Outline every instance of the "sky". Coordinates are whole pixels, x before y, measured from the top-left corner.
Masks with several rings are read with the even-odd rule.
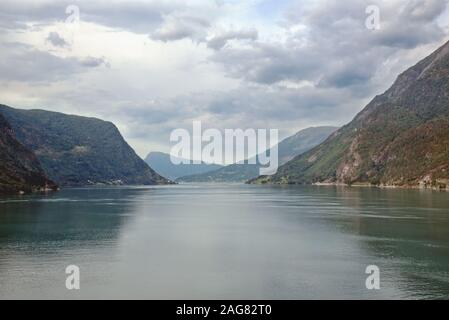
[[[376,95],[388,89],[398,75],[449,40],[449,13],[447,0],[250,0],[246,1],[228,0],[148,0],[69,0],[1,0],[0,5],[0,103],[23,109],[36,108],[99,118],[115,123],[129,144],[144,158],[150,151],[170,152],[170,131],[179,128],[192,129],[192,121],[201,120],[203,128],[231,129],[248,128],[279,129],[281,139],[307,127],[326,125],[341,126],[348,122]],[[370,4],[379,7],[379,28],[367,28],[366,21],[369,16],[365,10]]]

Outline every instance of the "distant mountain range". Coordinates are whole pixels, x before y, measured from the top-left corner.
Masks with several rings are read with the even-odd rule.
[[[200,174],[212,171],[217,170],[224,166],[213,164],[207,164],[203,162],[200,164],[184,164],[188,160],[184,160],[182,164],[176,165],[171,161],[171,156],[168,154],[160,152],[152,152],[145,158],[145,162],[158,173],[163,176],[172,180],[174,180],[180,177],[189,175]],[[181,158],[175,158],[182,161]]]
[[[0,194],[13,194],[21,192],[26,193],[36,191],[43,191],[51,189],[56,189],[56,184],[48,179],[36,156],[16,139],[14,132],[7,120],[0,114]]]
[[[282,141],[278,145],[278,151],[279,163],[283,164],[300,154],[309,150],[324,141],[327,137],[338,129],[337,127],[313,127],[301,131],[290,137]],[[243,163],[229,165],[214,171],[195,175],[181,177],[176,181],[183,182],[243,182],[258,177],[260,166],[259,164],[248,164],[248,160]]]
[[[142,159],[138,157],[132,148],[127,144],[114,124],[97,119],[40,110],[22,110],[0,105],[0,112],[10,124],[18,141],[24,146],[35,154],[43,169],[49,178],[61,186],[80,186],[98,184],[132,184],[145,185],[170,183],[169,181],[153,171]]]
[[[275,175],[258,177],[260,165],[236,164],[224,167],[208,164],[172,166],[169,155],[153,152],[146,158],[161,174],[183,182],[238,182],[288,184],[335,184],[416,187],[439,189],[449,189],[449,42],[400,75],[390,89],[375,98],[347,125],[339,129],[332,127],[311,128],[301,131],[279,143],[279,161],[281,165]],[[57,188],[56,184],[63,186],[80,186],[96,184],[166,184],[171,182],[157,173],[135,153],[112,123],[96,119],[40,110],[22,110],[0,105],[0,193],[30,192]]]
[[[250,183],[310,184],[308,183],[358,184],[382,186],[423,187],[438,189],[449,189],[449,42],[445,45],[417,64],[400,75],[391,88],[383,94],[376,97],[350,123],[339,130],[323,143],[282,166],[274,176],[260,177]]]

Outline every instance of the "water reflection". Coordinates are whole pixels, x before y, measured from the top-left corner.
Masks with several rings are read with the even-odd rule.
[[[449,198],[447,193],[426,191],[408,190],[348,189],[337,189],[337,199],[342,199],[342,204],[356,210],[357,214],[349,219],[347,223],[338,219],[337,224],[343,227],[349,227],[350,231],[360,236],[363,247],[372,252],[379,258],[379,267],[384,266],[385,272],[411,298],[449,298]]]
[[[133,218],[132,214],[141,194],[151,190],[121,188],[101,189],[70,189],[55,193],[0,198],[0,298],[43,298],[47,297],[58,298],[59,293],[64,291],[65,268],[70,264],[76,264],[80,266],[100,264],[114,260],[114,255],[121,228]],[[51,294],[46,297],[45,287]],[[45,293],[40,296],[42,289]]]
[[[332,227],[337,227],[339,231],[354,236],[354,241],[363,251],[373,255],[365,262],[379,265],[384,276],[384,286],[395,287],[402,292],[396,298],[449,298],[449,195],[445,192],[437,192],[422,190],[387,190],[372,188],[323,187],[278,187],[287,199],[294,197],[311,195],[319,204],[320,209],[326,208],[318,217]],[[310,208],[299,212],[313,212]],[[304,207],[303,203],[298,208]]]
[[[100,298],[245,299],[392,298],[447,298],[449,291],[449,206],[447,193],[362,188],[220,185],[182,185],[177,186],[146,188],[74,189],[49,195],[0,199],[0,298]],[[69,293],[64,286],[64,268],[71,263],[79,265],[82,271],[82,291]],[[372,263],[381,268],[381,291],[368,291],[365,287],[365,267]]]

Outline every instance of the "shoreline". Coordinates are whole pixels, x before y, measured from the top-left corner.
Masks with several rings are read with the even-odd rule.
[[[309,185],[320,186],[335,186],[356,187],[372,188],[385,189],[399,189],[420,190],[429,190],[434,191],[449,192],[449,188],[433,187],[429,187],[418,185],[403,186],[393,185],[377,185],[361,183],[350,184],[338,183],[313,183]]]

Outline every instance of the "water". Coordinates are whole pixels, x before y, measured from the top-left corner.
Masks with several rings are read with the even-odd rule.
[[[449,298],[449,195],[445,193],[411,190],[382,190],[367,188],[316,187],[285,187],[230,185],[181,185],[163,187],[139,188],[73,189],[47,195],[35,195],[0,199],[0,298],[77,299],[123,298],[154,299],[409,299]],[[65,288],[65,268],[73,263],[81,269],[81,291],[70,291]],[[381,290],[372,291],[365,288],[365,267],[376,264],[380,269]]]

